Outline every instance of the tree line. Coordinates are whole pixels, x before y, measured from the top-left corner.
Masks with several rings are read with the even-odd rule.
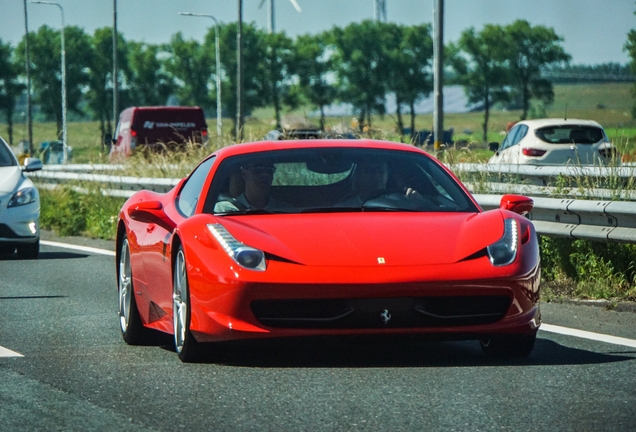
[[[269,33],[251,24],[243,24],[243,111],[247,113],[265,106],[273,107],[276,126],[280,127],[282,111],[304,105],[312,106],[320,112],[320,127],[325,125],[325,107],[336,102],[348,103],[353,107],[360,128],[371,126],[372,116],[385,114],[385,99],[390,94],[397,101],[396,126],[401,132],[407,120],[415,133],[415,105],[421,99],[429,96],[433,89],[433,43],[430,24],[410,26],[369,20],[311,35],[303,35],[293,39],[282,33]],[[542,75],[548,67],[563,67],[571,59],[562,46],[563,39],[551,28],[530,25],[526,20],[519,20],[507,26],[487,25],[479,31],[472,28],[465,30],[458,41],[445,46],[447,83],[463,84],[470,102],[480,104],[484,110],[483,132],[485,141],[490,110],[495,103],[515,104],[522,110],[521,119],[527,117],[531,99],[551,103],[554,96],[551,82]],[[236,120],[237,22],[219,25],[221,69],[216,71],[215,32],[212,26],[201,43],[195,40],[185,40],[181,33],[174,34],[168,44],[151,44],[127,40],[118,33],[117,56],[120,107],[165,104],[169,97],[176,97],[180,105],[199,105],[211,116],[216,112],[216,73],[221,75],[223,115]],[[67,95],[68,111],[99,122],[102,135],[113,131],[112,112],[113,60],[112,27],[98,28],[91,36],[78,26],[67,26],[65,30]],[[56,121],[59,133],[62,127],[60,53],[60,32],[45,25],[29,33],[30,71],[33,99],[47,119]],[[15,47],[0,41],[0,111],[4,114],[11,142],[16,103],[25,90],[25,38]]]

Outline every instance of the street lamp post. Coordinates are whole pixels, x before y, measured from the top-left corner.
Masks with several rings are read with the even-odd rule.
[[[113,128],[117,128],[118,114],[119,116],[118,107],[118,72],[117,51],[118,49],[117,44],[118,40],[117,29],[117,0],[113,0],[113,33],[112,37],[113,41],[113,79],[112,77],[113,85]],[[103,140],[102,145],[103,147]]]
[[[25,55],[26,85],[26,97],[27,109],[26,113],[27,117],[27,127],[29,146],[29,154],[33,156],[35,152],[34,147],[32,129],[32,117],[31,94],[30,64],[29,45],[28,15],[27,10],[27,1],[24,0],[24,10],[25,32]]]
[[[243,57],[243,27],[243,0],[238,0],[238,16],[237,39],[237,83],[236,87],[237,97],[236,128],[236,141],[241,143],[243,135],[243,63],[242,65]]]
[[[62,18],[61,39],[61,63],[62,85],[62,108],[63,150],[63,163],[67,163],[68,159],[67,120],[67,101],[66,94],[67,96],[66,85],[66,64],[65,47],[64,34],[65,24],[63,7],[59,3],[43,1],[31,1],[29,3],[51,5],[56,6],[60,9]]]
[[[444,0],[435,0],[433,13],[434,17],[434,111],[434,149],[439,151],[444,141],[443,136],[444,132],[443,125],[443,73],[444,69],[443,44],[444,3]]]
[[[216,68],[216,72],[217,116],[217,135],[220,139],[222,135],[222,114],[221,91],[221,73],[220,50],[219,29],[218,31],[219,24],[217,20],[214,16],[206,14],[198,14],[187,12],[180,12],[180,15],[187,16],[205,17],[210,18],[214,21],[215,35],[215,46]]]

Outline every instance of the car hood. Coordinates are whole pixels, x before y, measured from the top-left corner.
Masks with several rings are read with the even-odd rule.
[[[22,171],[20,167],[14,166],[8,167],[0,167],[0,193],[10,193],[15,191],[22,178]]]
[[[239,216],[219,218],[219,222],[238,240],[245,244],[263,250],[271,256],[305,265],[320,266],[376,266],[382,264],[389,266],[409,266],[453,263],[466,258],[498,240],[503,234],[503,216],[499,209],[481,213],[363,213]]]

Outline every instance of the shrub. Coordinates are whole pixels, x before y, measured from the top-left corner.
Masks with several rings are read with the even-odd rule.
[[[123,198],[103,196],[99,190],[92,190],[85,194],[77,192],[67,185],[51,190],[40,190],[41,202],[41,228],[55,230],[60,236],[84,235],[91,238],[114,239],[116,230],[116,221],[117,215],[125,199]]]

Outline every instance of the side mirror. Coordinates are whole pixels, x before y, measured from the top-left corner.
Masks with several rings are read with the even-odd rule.
[[[499,143],[497,142],[490,142],[488,145],[490,151],[497,152],[499,148]]]
[[[163,206],[161,202],[154,200],[149,201],[143,201],[131,206],[128,210],[128,214],[133,220],[144,223],[153,223],[160,226],[170,232],[172,232],[176,226],[176,225],[166,214],[163,209]]]
[[[43,166],[41,159],[28,157],[29,158],[25,158],[24,163],[22,169],[26,172],[30,172],[40,170],[42,170]]]
[[[521,215],[525,215],[530,212],[533,208],[534,202],[531,198],[521,195],[511,194],[506,194],[501,198],[500,205],[501,209],[509,210],[513,212]]]

